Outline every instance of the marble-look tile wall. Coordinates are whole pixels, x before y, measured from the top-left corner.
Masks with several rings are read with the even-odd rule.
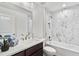
[[[79,13],[78,9],[79,11],[79,6],[77,6],[70,8],[61,10],[56,12],[57,13],[53,13],[52,16],[50,24],[51,24],[51,29],[49,29],[49,30],[51,34],[52,40],[66,43],[72,44],[79,45]],[[50,15],[49,17],[48,21],[50,19]]]

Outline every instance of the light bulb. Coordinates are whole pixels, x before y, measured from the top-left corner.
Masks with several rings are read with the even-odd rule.
[[[62,7],[66,7],[66,4],[63,4]]]

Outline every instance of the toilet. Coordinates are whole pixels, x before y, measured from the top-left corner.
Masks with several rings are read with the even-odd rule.
[[[48,46],[44,46],[43,50],[44,56],[56,56],[56,50],[52,47]]]

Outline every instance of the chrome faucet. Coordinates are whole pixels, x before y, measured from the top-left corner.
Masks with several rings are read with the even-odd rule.
[[[49,41],[52,41],[51,37],[49,35]]]
[[[25,39],[26,41],[28,37],[29,40],[31,38],[29,37],[30,33],[27,33],[25,37]]]
[[[21,39],[24,40],[24,34],[22,32],[21,37],[22,35]]]

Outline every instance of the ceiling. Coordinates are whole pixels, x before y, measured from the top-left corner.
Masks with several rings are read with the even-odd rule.
[[[71,6],[78,4],[79,4],[79,2],[40,2],[40,4],[47,8],[47,9],[51,11],[55,11],[66,7]]]

